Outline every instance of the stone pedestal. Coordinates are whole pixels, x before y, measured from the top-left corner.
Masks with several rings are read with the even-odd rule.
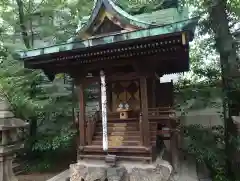
[[[138,164],[133,162],[129,163],[125,162],[122,162],[115,167],[111,167],[106,164],[103,163],[105,162],[96,161],[92,161],[92,165],[90,161],[83,162],[83,161],[76,164],[74,164],[70,165],[70,181],[97,181],[95,180],[102,181],[157,181],[168,181],[170,178],[172,172],[172,168],[170,164],[168,162],[164,161],[163,162],[156,165],[138,163]]]
[[[1,156],[0,159],[0,180],[3,181],[18,181],[18,180],[15,176],[12,169],[12,162],[14,157],[12,156]]]
[[[14,114],[10,111],[9,104],[4,98],[1,94],[0,97],[0,144],[0,181],[17,181],[17,179],[14,174],[12,168],[12,162],[16,151],[24,146],[23,145],[22,143],[19,143],[19,139],[18,128],[22,128],[28,125],[28,124],[23,121],[19,119],[14,118]]]

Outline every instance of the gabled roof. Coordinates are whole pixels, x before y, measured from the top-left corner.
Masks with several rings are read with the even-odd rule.
[[[118,31],[123,30],[128,31],[132,31],[140,29],[144,29],[161,25],[168,24],[175,22],[185,20],[182,18],[188,19],[188,17],[181,17],[185,13],[178,12],[177,8],[170,8],[154,12],[155,13],[144,13],[146,14],[132,16],[126,12],[118,6],[111,0],[96,0],[90,17],[84,17],[87,22],[80,25],[77,31],[77,38],[83,39],[87,39],[98,34],[97,31],[106,20],[110,20],[108,23],[110,22],[115,25],[119,27]],[[158,19],[165,18],[165,14],[171,13],[171,18],[167,18],[166,23],[159,23]],[[103,33],[111,33],[115,31],[108,30],[108,32]]]
[[[98,27],[101,25],[105,18],[107,18],[117,25],[123,29],[131,31],[136,30],[140,28],[147,28],[151,26],[153,24],[141,21],[133,16],[129,14],[116,5],[110,0],[98,0],[96,1],[95,1],[93,9],[90,18],[89,18],[87,23],[80,28],[77,32],[78,35],[82,38],[87,38],[91,37],[96,29],[96,27]]]
[[[151,12],[134,15],[134,17],[141,20],[141,21],[148,22],[152,24],[161,25],[168,24],[172,23],[189,19],[189,17],[188,8],[186,7],[179,9],[175,7],[173,7],[171,8],[164,9],[153,11]]]

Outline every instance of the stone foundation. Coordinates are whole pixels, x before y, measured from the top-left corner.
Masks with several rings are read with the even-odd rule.
[[[167,161],[162,160],[157,164],[148,164],[128,162],[124,162],[118,163],[117,167],[111,167],[107,165],[104,161],[79,161],[78,163],[70,165],[70,181],[169,181],[172,171],[172,167]]]

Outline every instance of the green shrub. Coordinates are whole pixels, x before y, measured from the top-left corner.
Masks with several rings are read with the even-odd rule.
[[[205,163],[205,164],[210,171],[211,173],[212,179],[215,181],[228,181],[225,168],[226,168],[225,164],[226,158],[224,147],[224,128],[221,126],[217,126],[210,128],[205,128],[200,125],[189,125],[191,126],[187,126],[183,127],[184,131],[184,136],[188,138],[189,138],[187,145],[187,152],[195,157],[197,162],[201,163]]]

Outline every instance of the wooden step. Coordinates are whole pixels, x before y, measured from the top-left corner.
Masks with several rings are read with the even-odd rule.
[[[141,146],[123,146],[113,147],[109,146],[108,148],[108,152],[117,153],[115,152],[128,153],[149,153],[153,150],[152,149],[147,147]],[[103,152],[103,148],[102,145],[87,145],[89,146],[84,146],[84,152]]]
[[[139,126],[139,123],[138,122],[134,122],[120,123],[112,122],[108,122],[107,125],[110,126]],[[102,122],[98,121],[100,122],[97,122],[97,126],[102,126]]]
[[[125,131],[127,132],[119,131],[115,131],[111,133],[109,132],[108,131],[108,136],[112,136],[110,135],[114,136],[112,135],[119,136],[138,136],[140,133],[140,131]],[[102,130],[98,131],[96,131],[95,134],[95,136],[102,136],[103,132],[102,134]]]
[[[148,156],[118,156],[117,154],[116,158],[119,159],[123,160],[136,161],[140,161],[145,160],[143,161],[148,161],[152,160],[152,157]],[[81,155],[82,158],[85,159],[83,158],[88,159],[94,159],[105,160],[106,155],[92,155],[89,154],[85,155]]]
[[[109,152],[107,153],[102,151],[100,152],[91,152],[93,153],[88,152],[87,154],[96,155],[106,155],[108,154],[113,155],[117,155],[115,154],[117,153]],[[150,156],[150,152],[143,152],[145,153],[140,153],[134,154],[134,156],[140,156],[141,157]],[[118,153],[117,154],[119,156],[133,156],[133,155],[130,151],[130,153],[126,152],[122,153],[120,152]]]
[[[139,130],[139,126],[137,125],[130,125],[124,126],[118,125],[112,126],[114,125],[108,125],[107,128],[118,128],[131,131]],[[102,125],[98,125],[97,124],[96,129],[102,129]]]
[[[149,115],[149,120],[169,120],[167,121],[171,120],[175,120],[180,119],[176,116],[172,116],[165,114],[166,115],[162,114],[164,115],[160,115],[156,117],[154,116]]]
[[[136,131],[139,130],[139,125],[134,125],[132,124],[128,125],[128,123],[125,127],[123,124],[116,124],[118,123],[114,124],[107,125],[107,127],[109,130],[110,131],[116,129],[114,130],[118,129],[116,130],[132,131]],[[157,130],[157,126],[155,125],[150,125],[150,130],[153,131]],[[96,127],[96,130],[102,130],[102,124],[98,124]]]
[[[124,132],[132,131],[136,131],[140,130],[136,127],[129,127],[125,126],[127,127],[107,127],[108,132],[117,132],[126,131]],[[102,131],[102,127],[96,127],[95,131]]]
[[[130,127],[135,127],[135,126],[139,127],[139,122],[122,123],[120,123],[108,122],[107,125],[109,127],[114,127],[112,126],[117,127],[115,126],[123,127],[127,127],[125,126]],[[148,124],[150,125],[149,126],[152,128],[153,128],[157,127],[157,123],[153,122]],[[96,125],[100,127],[102,127],[102,122],[98,121]]]
[[[115,135],[118,136],[123,136],[124,140],[130,140],[128,141],[135,140],[140,140],[140,136],[138,135]],[[93,140],[102,140],[102,135],[97,135],[93,137]],[[151,136],[151,140],[156,140],[156,136],[152,135]],[[112,135],[107,135],[110,136]]]
[[[115,131],[113,132],[108,132],[108,136],[112,135],[121,136],[138,136],[140,135],[140,131],[128,131],[124,132],[120,131]],[[103,131],[101,130],[96,131],[95,129],[95,136],[100,136],[104,133],[101,132]],[[157,132],[158,131],[150,131],[150,135],[152,136],[156,136]]]
[[[140,141],[124,141],[126,140],[122,141],[121,145],[119,146],[141,146],[141,145]],[[96,140],[93,140],[91,145],[102,145],[102,141],[100,140],[94,141]],[[151,140],[151,145],[156,145],[156,140]],[[108,142],[109,144],[110,146],[110,141]]]
[[[139,118],[136,117],[134,118],[121,119],[117,117],[115,118],[108,118],[108,121],[113,122],[138,122]]]
[[[108,129],[113,129],[114,128],[118,129],[118,128],[122,130],[127,130],[132,131],[139,130],[139,126],[135,125],[136,126],[130,126],[126,125],[128,126],[107,126]],[[96,129],[100,129],[101,131],[102,127],[103,126],[96,126]]]
[[[140,146],[140,141],[137,140],[136,142],[136,140],[132,141],[127,141],[123,140],[122,142],[121,140],[121,146]],[[102,140],[94,140],[93,142],[92,140],[92,145],[102,145]],[[109,140],[108,142],[109,144],[110,145],[112,141]]]

